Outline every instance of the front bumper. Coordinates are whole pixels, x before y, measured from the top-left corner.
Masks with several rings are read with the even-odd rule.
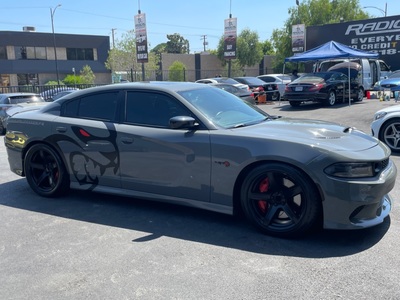
[[[339,180],[335,179],[334,190],[323,203],[324,215],[324,228],[329,229],[360,229],[374,226],[383,222],[385,218],[390,214],[393,199],[388,194],[394,187],[397,173],[397,169],[394,163],[390,161],[389,165],[380,175],[378,179],[351,181]]]

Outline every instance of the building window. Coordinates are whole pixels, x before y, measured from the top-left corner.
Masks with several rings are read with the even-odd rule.
[[[20,86],[27,85],[34,85],[38,84],[38,74],[17,74],[18,81],[18,85]]]
[[[93,48],[67,48],[67,60],[94,60]]]
[[[46,51],[46,47],[31,47],[19,46],[15,46],[15,55],[16,59],[40,59],[44,60],[47,59]]]
[[[7,53],[6,48],[5,46],[0,46],[0,59],[5,59],[6,61],[7,57]]]

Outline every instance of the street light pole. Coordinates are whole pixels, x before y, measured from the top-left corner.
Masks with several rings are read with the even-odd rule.
[[[54,51],[55,57],[56,75],[57,81],[57,85],[59,85],[59,77],[58,64],[56,48],[56,41],[54,29],[54,15],[57,8],[61,6],[61,4],[58,4],[54,9],[50,8],[51,18],[52,27],[53,41]]]
[[[387,3],[385,3],[385,10],[379,8],[374,6],[366,6],[362,8],[373,8],[379,10],[386,18],[387,14]]]

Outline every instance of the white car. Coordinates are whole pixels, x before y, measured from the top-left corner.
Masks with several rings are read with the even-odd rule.
[[[371,124],[372,135],[380,140],[386,144],[390,148],[392,152],[400,153],[400,105],[395,105],[393,106],[387,107],[378,111],[374,114],[374,118]]]
[[[214,83],[212,84],[220,83],[224,83],[233,85],[241,89],[247,90],[248,91],[250,90],[248,85],[244,84],[241,83],[231,78],[225,77],[214,77],[216,78],[211,78],[201,79],[194,82],[196,83],[200,83],[207,84]]]
[[[289,75],[285,74],[264,74],[266,75],[262,75],[256,76],[265,82],[268,83],[273,83],[277,85],[280,96],[282,96],[284,93],[286,85],[291,82],[291,78]]]

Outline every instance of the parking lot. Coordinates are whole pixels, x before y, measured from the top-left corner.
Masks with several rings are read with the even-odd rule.
[[[394,200],[391,216],[381,225],[360,231],[322,231],[298,240],[279,239],[261,234],[244,220],[220,214],[177,206],[120,197],[73,191],[66,197],[55,199],[41,198],[30,189],[26,181],[9,171],[4,144],[0,136],[0,219],[2,223],[0,230],[0,299],[232,299],[400,299],[399,270],[400,258],[397,252],[400,246],[400,179],[391,194]],[[258,105],[272,115],[328,120],[356,127],[368,133],[374,112],[381,108],[396,104],[392,101],[366,100],[361,102],[324,107],[319,104],[307,104],[294,109],[286,102]],[[400,172],[400,155],[392,155],[393,159]]]

